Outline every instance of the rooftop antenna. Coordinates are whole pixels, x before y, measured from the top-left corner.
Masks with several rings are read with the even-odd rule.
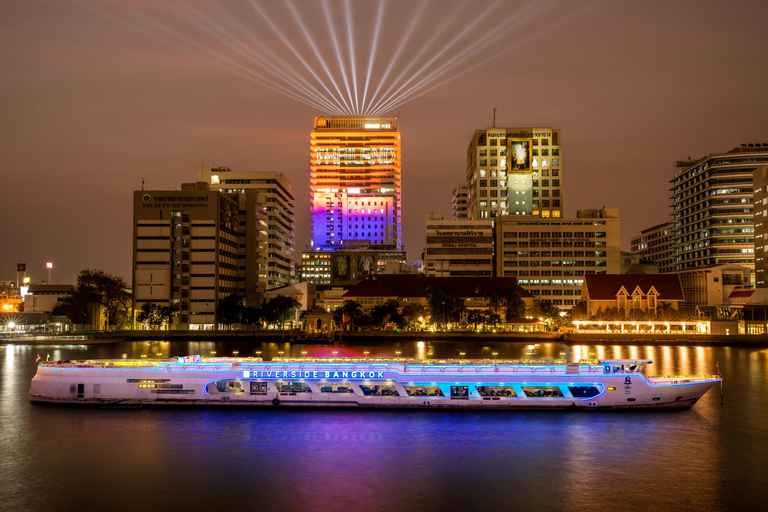
[[[493,128],[496,128],[496,105],[494,105],[493,108]]]

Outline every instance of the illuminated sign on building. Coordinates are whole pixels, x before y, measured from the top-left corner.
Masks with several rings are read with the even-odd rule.
[[[508,172],[512,173],[531,172],[531,151],[532,139],[516,139],[510,138],[507,143],[508,149]]]
[[[384,379],[384,371],[303,371],[299,370],[295,371],[278,371],[243,371],[243,378],[282,379],[312,379],[341,380],[359,380]]]
[[[374,165],[378,164],[383,165],[395,163],[395,150],[391,148],[316,148],[315,150],[317,161],[317,165]]]

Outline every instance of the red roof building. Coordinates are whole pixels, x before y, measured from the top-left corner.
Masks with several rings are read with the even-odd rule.
[[[675,274],[653,274],[649,275],[629,274],[598,274],[585,276],[582,292],[582,300],[586,302],[586,316],[590,317],[596,314],[599,309],[605,310],[615,308],[627,314],[634,309],[645,311],[654,310],[668,303],[673,309],[678,309],[678,305],[683,301],[684,297],[679,277]]]

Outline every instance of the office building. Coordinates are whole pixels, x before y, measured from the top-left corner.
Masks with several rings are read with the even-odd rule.
[[[467,152],[466,186],[467,190],[467,214],[469,219],[484,219],[504,215],[533,215],[545,218],[560,218],[563,213],[563,157],[559,130],[550,128],[489,128],[475,131]]]
[[[442,214],[429,213],[426,219],[426,234],[424,258],[424,272],[427,277],[494,277],[493,234],[493,223],[492,219],[484,220],[444,220]]]
[[[754,218],[755,286],[759,288],[768,287],[768,165],[759,165],[753,172],[753,180]],[[768,145],[765,145],[767,150]]]
[[[644,259],[649,260],[658,265],[659,272],[666,273],[673,270],[674,254],[671,237],[674,227],[674,223],[670,222],[665,222],[643,230],[640,235],[631,239],[631,253]]]
[[[247,305],[260,306],[264,291],[293,284],[293,261],[295,253],[294,203],[295,197],[291,183],[282,173],[272,172],[233,171],[227,167],[203,167],[198,167],[197,180],[210,184],[211,189],[236,195],[241,219],[238,234],[238,294],[244,297]]]
[[[544,218],[532,215],[507,215],[495,219],[496,242],[496,276],[517,277],[519,284],[539,299],[545,299],[564,309],[569,309],[579,302],[585,275],[596,274],[619,274],[621,269],[620,242],[620,224],[617,208],[603,208],[599,210],[578,210],[576,218]]]
[[[306,250],[302,252],[301,267],[301,281],[313,283],[319,286],[336,286],[347,287],[355,284],[364,279],[370,278],[377,274],[394,273],[399,273],[398,269],[406,264],[406,252],[398,249],[394,244],[374,244],[362,241],[349,241],[334,250]]]
[[[172,326],[183,329],[210,329],[216,324],[215,317],[219,300],[237,292],[238,284],[238,244],[239,208],[236,196],[209,190],[206,183],[182,184],[182,191],[134,191],[133,251],[133,306],[134,318],[144,303],[153,303],[159,306],[169,306],[174,312]]]
[[[452,220],[467,220],[467,188],[465,184],[458,184],[452,191]]]
[[[392,244],[402,251],[401,234],[401,141],[396,118],[361,116],[333,116],[316,118],[311,136],[310,170],[311,212],[311,250],[335,249],[350,241],[366,240],[374,244]]]
[[[753,174],[757,168],[768,165],[768,144],[743,144],[726,153],[710,154],[697,160],[678,161],[671,184],[674,228],[671,238],[675,253],[674,270],[683,270],[704,265],[735,264],[747,266],[754,270],[755,231],[753,205]]]

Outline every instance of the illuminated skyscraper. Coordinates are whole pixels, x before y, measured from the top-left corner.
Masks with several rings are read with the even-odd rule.
[[[490,128],[475,131],[467,152],[467,218],[472,219],[482,219],[505,215],[537,215],[543,218],[557,218],[563,215],[563,159],[560,143],[560,130],[549,128]]]
[[[329,118],[316,118],[311,136],[310,177],[311,201],[311,248],[331,250],[342,246],[343,242],[366,240],[373,244],[395,245],[398,250],[402,249],[401,238],[401,141],[396,118],[361,116],[333,116]]]

